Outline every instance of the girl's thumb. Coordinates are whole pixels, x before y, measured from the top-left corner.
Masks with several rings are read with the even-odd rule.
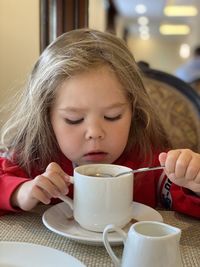
[[[167,157],[167,153],[165,152],[163,152],[159,154],[159,157],[160,165],[163,166],[165,165],[165,162]]]

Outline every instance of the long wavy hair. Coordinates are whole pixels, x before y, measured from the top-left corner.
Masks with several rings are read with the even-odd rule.
[[[126,151],[137,148],[138,156],[142,158],[152,154],[152,148],[157,149],[165,148],[168,144],[166,136],[158,117],[153,110],[152,105],[144,87],[140,72],[132,54],[123,40],[111,34],[89,29],[80,29],[65,33],[59,37],[46,48],[39,58],[32,70],[15,111],[2,129],[1,138],[1,147],[8,152],[10,158],[26,170],[30,174],[34,167],[42,169],[46,168],[47,164],[52,161],[57,161],[60,152],[52,127],[50,120],[50,111],[57,90],[65,80],[77,74],[94,69],[99,66],[108,65],[116,75],[123,87],[125,93],[132,106],[133,113],[131,126]]]

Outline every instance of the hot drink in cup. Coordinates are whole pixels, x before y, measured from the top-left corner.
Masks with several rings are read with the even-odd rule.
[[[84,228],[93,231],[102,232],[107,224],[114,224],[119,227],[124,227],[132,218],[133,185],[133,175],[130,168],[122,166],[109,164],[90,164],[77,167],[74,170],[74,176],[70,178],[74,186],[74,200],[67,199],[73,210],[73,215],[76,221]],[[111,177],[117,174],[126,171],[131,171],[125,175],[117,177]],[[111,176],[101,177],[97,175],[102,173],[112,174]]]

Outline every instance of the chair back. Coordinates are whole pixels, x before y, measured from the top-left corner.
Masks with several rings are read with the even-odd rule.
[[[198,79],[197,79],[191,82],[190,85],[200,96],[200,78]]]
[[[148,68],[144,68],[142,72],[146,89],[148,93],[166,132],[168,135],[174,149],[179,148],[189,148],[196,152],[200,152],[200,96],[187,84],[178,78],[170,74],[160,71]]]

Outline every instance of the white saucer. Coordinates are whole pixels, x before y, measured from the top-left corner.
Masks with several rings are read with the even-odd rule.
[[[68,219],[72,212],[68,205],[66,203],[62,202],[50,208],[44,212],[42,219],[45,226],[52,231],[56,233],[76,241],[79,242],[94,245],[103,245],[102,233],[93,232],[82,228],[74,219]],[[157,211],[150,207],[143,204],[137,202],[133,202],[133,218],[137,221],[157,221],[162,222],[163,220],[162,216]],[[122,239],[115,233],[109,233],[109,240],[112,245],[118,245],[122,243]],[[127,232],[131,225],[130,223],[123,229]]]
[[[64,252],[52,248],[34,244],[29,243],[13,242],[8,242],[0,241],[0,266],[5,267],[57,267],[59,264],[59,267],[64,267],[68,266],[73,267],[87,267],[75,258]]]

